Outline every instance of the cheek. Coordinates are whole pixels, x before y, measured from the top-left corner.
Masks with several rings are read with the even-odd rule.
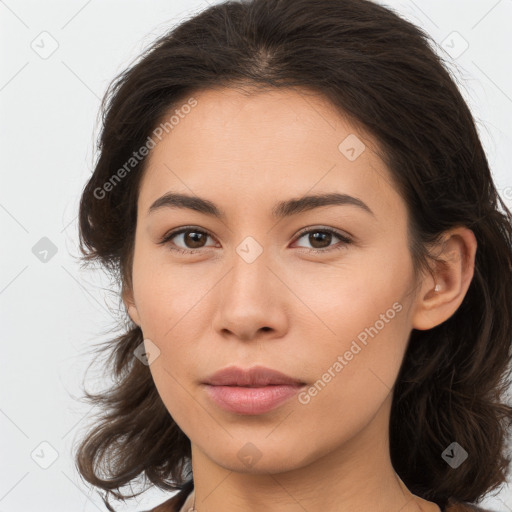
[[[325,280],[320,294],[309,293],[307,303],[320,320],[302,329],[310,331],[304,337],[310,341],[302,344],[301,356],[308,365],[308,375],[317,375],[317,381],[302,395],[303,413],[312,421],[321,414],[330,425],[326,430],[327,435],[342,435],[331,425],[339,423],[354,434],[364,421],[369,421],[391,393],[404,356],[410,332],[409,319],[407,315],[408,305],[404,299],[409,282],[408,261],[402,255],[402,259],[396,258],[393,266],[383,266],[371,261],[361,262],[361,267],[355,266],[348,271],[339,269],[339,276]],[[307,288],[303,285],[302,293],[307,294]]]
[[[336,338],[329,341],[319,342],[315,351],[304,352],[307,358],[315,368],[313,372],[318,375],[317,380],[298,397],[303,407],[301,411],[307,421],[314,421],[320,416],[326,419],[326,435],[339,436],[357,432],[361,426],[371,419],[392,391],[405,352],[408,335],[404,309],[395,302],[395,307],[366,311],[363,315],[356,307],[353,311],[346,306],[347,320],[340,319],[337,324],[342,334]],[[337,424],[344,426],[339,430],[331,428]],[[357,316],[348,315],[359,311]],[[379,314],[383,313],[385,320]]]
[[[133,283],[134,295],[144,336],[153,340],[158,345],[162,345],[161,349],[166,350],[170,343],[180,345],[195,335],[194,329],[199,329],[199,320],[204,313],[204,299],[215,283],[210,270],[210,277],[198,267],[194,268],[173,263],[162,251],[154,251],[141,249],[135,252],[133,267]],[[183,331],[186,327],[188,334],[183,338]]]
[[[197,375],[198,345],[194,342],[203,338],[206,318],[205,306],[208,290],[215,284],[207,282],[202,275],[191,275],[192,270],[185,272],[177,265],[170,265],[168,261],[156,261],[154,254],[141,250],[134,255],[133,272],[133,288],[144,339],[149,340],[157,346],[159,353],[149,367],[158,392],[167,409],[180,426],[180,419],[190,415],[194,402],[189,393],[190,382],[197,380]]]
[[[182,365],[182,363],[179,355],[173,354],[173,364],[169,365],[169,360],[165,352],[150,365],[150,369],[154,383],[161,398],[167,410],[182,429],[181,419],[191,416],[195,416],[198,412],[193,410],[195,403],[187,389],[188,385],[186,378],[186,373],[177,371]]]

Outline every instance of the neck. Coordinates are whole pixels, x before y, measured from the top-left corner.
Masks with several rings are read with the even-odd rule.
[[[390,458],[388,428],[391,396],[369,424],[356,435],[328,453],[314,453],[316,458],[286,467],[286,463],[262,464],[264,457],[248,470],[240,472],[240,461],[237,456],[241,445],[239,441],[229,438],[222,452],[223,459],[214,461],[200,448],[192,442],[192,466],[194,479],[195,505],[197,512],[260,512],[302,512],[306,510],[321,510],[325,512],[351,512],[355,510],[378,512],[400,511],[405,512],[439,512],[439,507],[410,493],[393,469]]]

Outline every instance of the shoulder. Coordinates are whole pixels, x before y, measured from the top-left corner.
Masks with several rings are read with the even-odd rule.
[[[170,499],[151,509],[146,511],[139,511],[142,512],[179,512],[181,507],[177,500],[177,495],[170,498]]]
[[[190,495],[193,490],[193,486],[188,481],[179,492],[166,501],[148,511],[140,511],[143,512],[180,512],[189,495]]]
[[[474,504],[463,502],[457,502],[450,499],[446,507],[446,512],[493,512],[488,509],[482,508]]]
[[[189,485],[185,485],[178,493],[168,500],[154,508],[150,510],[140,512],[180,512],[189,495],[193,492],[193,487]],[[446,508],[446,512],[495,512],[481,507],[474,504],[464,502],[460,502],[450,499],[447,504]]]

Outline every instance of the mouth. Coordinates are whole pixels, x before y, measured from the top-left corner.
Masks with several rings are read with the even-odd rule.
[[[256,366],[246,369],[234,366],[230,366],[214,373],[202,383],[209,398],[219,407],[225,411],[238,414],[249,415],[263,414],[279,407],[298,393],[306,384],[302,380],[294,378],[279,371],[262,366]]]
[[[276,384],[263,386],[215,385],[206,384],[205,390],[210,399],[219,407],[225,411],[238,414],[247,415],[257,415],[272,411],[282,405],[296,395],[304,385],[300,384]]]

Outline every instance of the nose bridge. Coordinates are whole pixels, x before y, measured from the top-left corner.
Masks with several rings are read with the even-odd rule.
[[[260,331],[271,329],[281,335],[287,324],[285,312],[287,308],[280,307],[279,302],[283,298],[279,293],[278,288],[283,285],[274,275],[271,269],[274,265],[271,260],[271,251],[266,249],[254,239],[247,237],[236,248],[230,260],[231,271],[222,282],[220,290],[220,299],[217,303],[214,326],[219,333],[228,331],[240,338],[251,339]]]
[[[271,287],[270,280],[271,273],[268,267],[271,265],[270,257],[270,250],[252,236],[247,236],[242,241],[235,249],[232,260],[232,267],[231,276],[229,284],[231,291],[237,294],[237,291],[242,294],[241,300],[246,293],[256,294],[269,292]]]

